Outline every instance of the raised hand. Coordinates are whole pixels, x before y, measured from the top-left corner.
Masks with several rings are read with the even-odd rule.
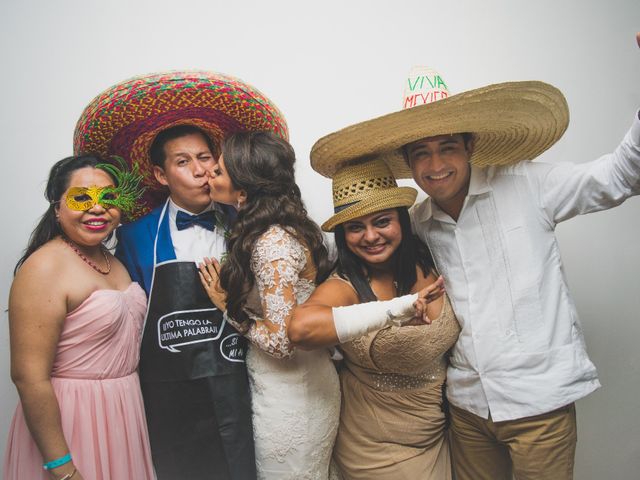
[[[426,324],[431,324],[431,320],[427,314],[427,305],[440,297],[445,293],[445,289],[443,277],[439,276],[436,281],[418,292],[418,299],[413,303],[416,310],[415,317],[419,320]]]

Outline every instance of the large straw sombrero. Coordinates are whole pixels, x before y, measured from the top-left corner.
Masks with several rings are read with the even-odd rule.
[[[84,110],[76,126],[74,134],[74,154],[93,153],[105,156],[117,155],[122,157],[130,164],[137,162],[140,166],[148,193],[145,199],[145,211],[154,206],[162,198],[161,189],[153,176],[148,150],[159,131],[176,125],[189,124],[201,128],[211,139],[218,146],[228,134],[243,130],[269,130],[288,140],[288,128],[283,115],[269,99],[256,89],[236,78],[218,73],[202,71],[173,71],[139,76],[122,82],[109,88],[92,100]]]
[[[378,157],[361,162],[349,165],[343,167],[334,174],[332,183],[333,191],[334,215],[325,222],[321,228],[325,231],[330,232],[334,230],[337,225],[353,219],[379,211],[397,207],[410,207],[415,201],[418,192],[412,187],[398,187],[396,180],[382,157]]]
[[[494,84],[441,99],[443,95],[431,102],[389,114],[350,126],[319,139],[311,149],[311,164],[313,169],[325,176],[330,177],[342,166],[358,158],[386,151],[389,164],[396,178],[411,178],[411,171],[406,163],[401,150],[404,145],[428,137],[440,135],[470,132],[474,134],[474,149],[471,162],[479,166],[512,164],[522,160],[531,160],[552,146],[562,135],[568,126],[569,116],[566,100],[557,88],[539,81],[524,81]]]

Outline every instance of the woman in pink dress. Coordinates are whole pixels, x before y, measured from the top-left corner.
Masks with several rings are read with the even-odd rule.
[[[9,301],[11,356],[11,375],[20,397],[10,430],[3,472],[4,480],[99,480],[103,479],[134,480],[152,479],[154,475],[137,372],[139,343],[146,303],[144,291],[131,280],[125,268],[101,244],[120,223],[121,213],[131,213],[139,195],[138,178],[92,156],[68,157],[55,164],[51,171],[46,189],[46,197],[50,205],[32,235],[25,253],[18,263]]]

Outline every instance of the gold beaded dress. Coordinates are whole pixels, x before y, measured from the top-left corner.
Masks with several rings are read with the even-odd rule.
[[[451,472],[442,395],[447,365],[446,353],[457,340],[460,329],[446,294],[440,314],[430,325],[390,327],[371,333],[341,345],[346,363],[340,373],[342,392],[342,404],[338,434],[334,451],[334,459],[341,471],[344,480],[414,480],[451,480]]]

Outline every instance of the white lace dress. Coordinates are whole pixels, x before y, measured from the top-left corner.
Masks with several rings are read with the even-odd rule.
[[[294,307],[307,299],[314,289],[315,268],[308,249],[282,227],[274,225],[257,240],[250,264],[257,285],[247,301],[246,310],[253,321],[246,335],[251,342],[247,356],[247,363],[253,406],[253,422],[258,480],[328,480],[329,467],[340,415],[340,393],[338,376],[326,349],[307,351],[292,348],[287,335],[287,326]]]

